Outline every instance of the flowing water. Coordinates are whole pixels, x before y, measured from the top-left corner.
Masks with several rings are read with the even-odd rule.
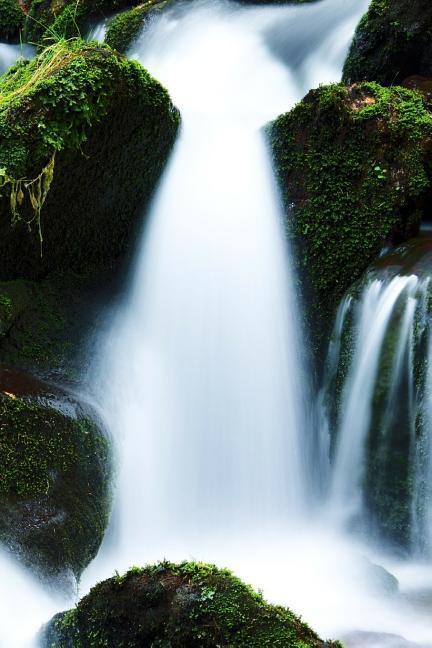
[[[311,5],[248,7],[221,0],[176,4],[153,22],[131,49],[130,56],[137,58],[166,86],[183,117],[181,133],[138,242],[128,292],[116,309],[101,345],[90,383],[117,448],[119,463],[113,519],[101,551],[82,579],[81,594],[99,579],[138,563],[196,558],[226,566],[263,591],[270,600],[291,606],[324,636],[342,636],[359,630],[381,633],[379,639],[351,634],[350,645],[390,645],[383,633],[402,635],[416,641],[432,641],[431,621],[413,603],[414,594],[425,584],[427,570],[414,564],[398,564],[343,530],[345,521],[361,515],[363,503],[357,487],[361,478],[361,458],[368,425],[368,395],[358,412],[356,394],[365,394],[378,370],[377,357],[387,323],[401,295],[415,291],[411,276],[369,289],[361,304],[359,336],[371,362],[366,363],[359,345],[344,393],[345,410],[354,416],[355,426],[350,428],[348,414],[341,422],[334,474],[328,493],[343,522],[325,511],[318,515],[314,496],[316,485],[330,479],[328,425],[320,437],[321,470],[311,462],[312,391],[307,379],[308,362],[295,292],[290,250],[285,239],[280,207],[262,127],[271,119],[292,106],[311,87],[340,78],[343,61],[357,21],[368,6],[368,0],[325,0]],[[9,562],[6,568],[17,572],[11,600],[21,612],[36,599],[41,607],[28,623],[0,627],[0,646],[27,646],[29,631],[61,607]],[[404,597],[389,592],[387,576],[373,564],[378,561],[397,572]],[[407,306],[402,319],[401,346],[407,349],[413,314]],[[429,466],[414,456],[419,482],[426,485]],[[334,339],[329,364],[336,367],[342,343]],[[379,327],[363,326],[362,314],[378,319]],[[349,304],[344,303],[338,325],[341,332]],[[418,525],[430,525],[428,518],[419,514]],[[347,451],[353,442],[357,461]],[[405,367],[405,353],[395,360]],[[432,376],[427,376],[426,390],[432,387]],[[420,508],[412,502],[413,517]]]

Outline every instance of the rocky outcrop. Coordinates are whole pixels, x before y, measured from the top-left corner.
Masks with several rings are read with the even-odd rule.
[[[351,83],[365,80],[376,81],[385,85],[398,85],[407,77],[414,75],[432,76],[432,4],[427,0],[372,0],[369,10],[363,18],[356,32],[354,40],[344,67],[343,77],[346,82]]]
[[[71,270],[81,273],[112,267],[125,255],[172,147],[179,123],[179,116],[167,93],[138,63],[128,61],[108,47],[73,40],[62,41],[44,50],[35,60],[18,64],[1,79],[0,130],[0,279],[39,278],[51,271]]]
[[[311,92],[290,112],[278,118],[268,129],[275,164],[286,208],[286,217],[299,249],[299,273],[304,293],[314,293],[309,299],[313,324],[328,322],[340,298],[377,255],[385,243],[403,241],[418,230],[420,219],[431,209],[430,160],[432,141],[432,118],[420,94],[401,88],[384,88],[372,82],[347,87],[342,85],[325,86]]]
[[[78,576],[96,554],[105,530],[109,509],[109,452],[105,437],[75,400],[64,393],[25,374],[0,365],[0,541],[19,557],[21,561],[47,578]]]
[[[58,648],[79,644],[83,648],[94,646],[92,637],[97,637],[98,645],[129,647],[165,645],[174,648],[212,648],[216,646],[259,648],[266,646],[273,648],[342,648],[338,642],[324,642],[304,623],[286,608],[272,606],[227,570],[221,570],[212,565],[192,563],[173,564],[161,563],[144,569],[134,568],[123,576],[114,577],[99,584],[71,611],[56,616],[42,632],[41,642],[43,647]]]

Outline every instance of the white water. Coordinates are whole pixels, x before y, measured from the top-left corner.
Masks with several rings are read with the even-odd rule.
[[[368,4],[367,0],[326,0],[309,6],[248,8],[210,0],[167,13],[145,34],[132,53],[167,86],[183,117],[182,133],[151,210],[148,225],[138,243],[130,291],[118,309],[102,347],[102,358],[93,377],[99,389],[97,396],[117,445],[120,462],[115,513],[104,547],[83,578],[82,593],[97,580],[132,565],[163,559],[197,558],[226,565],[264,592],[270,600],[290,606],[325,636],[339,636],[354,629],[401,634],[418,641],[432,641],[431,623],[398,599],[387,598],[372,577],[366,555],[380,563],[385,559],[338,531],[332,531],[327,519],[307,520],[310,505],[308,487],[319,468],[308,463],[308,389],[293,284],[291,265],[280,221],[278,200],[260,127],[299,99],[309,87],[339,79],[344,56],[356,23]],[[11,593],[11,604],[23,613],[34,601],[44,602],[41,591],[29,579]],[[26,646],[31,626],[36,629],[36,618],[9,627],[5,647]],[[35,616],[41,623],[52,615],[50,599]],[[398,565],[388,565],[400,575],[402,587],[414,578]]]
[[[406,313],[400,335],[399,348],[403,351],[406,347],[408,331],[413,322],[414,311],[412,307],[418,285],[418,277],[412,276],[397,276],[388,283],[378,280],[372,281],[367,287],[358,308],[358,331],[349,373],[344,387],[341,406],[342,418],[337,434],[338,443],[333,471],[331,492],[332,504],[336,515],[345,521],[360,516],[362,512],[362,483],[364,462],[364,450],[372,413],[372,403],[383,342],[396,305],[401,297],[407,301]],[[398,376],[398,363],[395,362],[395,376]],[[340,308],[344,311],[344,303]]]
[[[20,58],[31,58],[34,54],[34,48],[27,44],[22,45],[18,44],[12,44],[0,43],[0,74],[3,74],[7,70]]]

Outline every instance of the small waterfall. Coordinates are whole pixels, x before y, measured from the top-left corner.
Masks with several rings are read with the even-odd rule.
[[[321,432],[332,448],[333,462],[330,487],[330,508],[343,525],[356,528],[379,539],[405,547],[415,554],[424,553],[430,544],[431,534],[432,475],[431,420],[430,320],[429,307],[430,278],[421,274],[405,274],[384,266],[382,270],[372,270],[362,284],[349,293],[340,305],[329,351],[325,389],[321,397],[327,410],[327,425]],[[334,430],[330,440],[329,430]]]

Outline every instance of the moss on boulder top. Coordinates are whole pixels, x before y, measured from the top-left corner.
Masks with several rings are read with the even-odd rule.
[[[23,28],[26,15],[17,0],[0,0],[0,40],[13,41],[17,41],[19,37],[20,32]]]
[[[123,576],[117,576],[96,585],[74,610],[56,616],[42,632],[42,646],[57,648],[76,645],[86,648],[101,646],[131,647],[146,646],[169,646],[173,648],[202,648],[220,646],[251,648],[321,648],[341,645],[337,642],[323,643],[314,632],[288,609],[267,604],[262,597],[228,571],[219,569],[212,565],[197,563],[161,563],[154,566],[133,569]]]
[[[18,555],[22,561],[45,576],[54,577],[73,572],[77,577],[95,555],[101,542],[106,525],[109,507],[109,454],[106,439],[77,403],[58,390],[54,390],[25,374],[0,366],[0,541]]]
[[[147,1],[127,11],[120,14],[113,19],[108,26],[105,41],[109,45],[120,52],[125,52],[130,46],[140,33],[147,21],[158,12],[162,10],[171,0],[147,0]]]
[[[290,112],[279,117],[269,128],[275,164],[285,202],[287,219],[300,247],[298,256],[303,290],[313,289],[312,316],[314,321],[327,321],[342,295],[380,251],[386,241],[401,241],[417,231],[423,213],[431,209],[430,158],[432,143],[432,117],[419,94],[403,88],[384,88],[371,82],[347,87],[339,84],[321,87],[312,91]]]
[[[17,63],[0,81],[0,278],[39,277],[52,270],[73,270],[79,272],[91,269],[112,266],[125,254],[142,212],[149,200],[172,147],[179,123],[179,116],[166,91],[136,62],[128,61],[108,47],[73,40],[59,42],[43,51],[34,61]],[[43,254],[38,235],[40,214]]]
[[[386,85],[400,84],[406,77],[414,75],[432,76],[432,3],[428,0],[372,0],[368,11],[362,19],[358,28],[345,65],[343,77],[346,82],[351,83],[365,80],[376,81]]]

